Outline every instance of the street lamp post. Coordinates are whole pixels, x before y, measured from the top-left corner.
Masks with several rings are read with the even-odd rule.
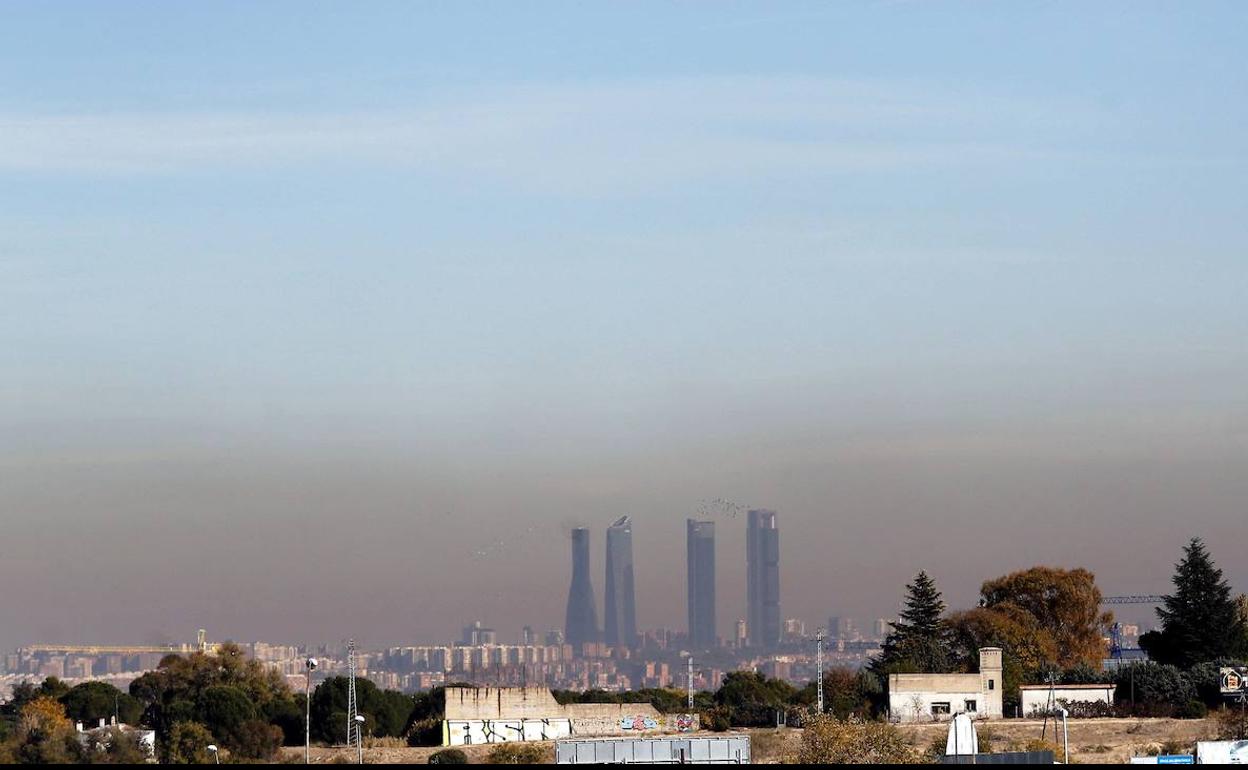
[[[318,664],[317,660],[312,657],[308,657],[305,662],[306,674],[305,685],[305,764],[310,764],[310,687],[313,671],[317,668]]]
[[[1063,738],[1064,760],[1064,764],[1069,764],[1069,742],[1067,721],[1068,717],[1068,710],[1064,707],[1057,710],[1062,719]]]
[[[363,763],[362,744],[362,733],[363,725],[365,721],[365,716],[357,714],[355,718],[356,723],[356,740],[358,752],[358,763],[362,765]]]

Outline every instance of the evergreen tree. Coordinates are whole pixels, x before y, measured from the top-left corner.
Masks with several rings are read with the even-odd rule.
[[[871,668],[879,673],[942,673],[949,669],[948,631],[942,619],[945,608],[942,595],[926,571],[921,571],[907,587],[907,596],[900,617],[883,643],[880,656],[872,661]]]
[[[1202,540],[1194,537],[1184,549],[1184,556],[1177,565],[1173,581],[1175,589],[1156,611],[1163,627],[1140,638],[1140,645],[1153,660],[1186,668],[1198,663],[1230,657],[1239,652],[1244,640],[1245,629],[1229,584],[1211,558]]]

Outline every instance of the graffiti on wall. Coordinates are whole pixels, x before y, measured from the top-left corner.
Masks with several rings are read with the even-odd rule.
[[[676,716],[676,728],[678,732],[691,732],[694,728],[694,719],[692,714],[681,714]]]
[[[620,729],[628,731],[632,731],[655,730],[659,728],[659,724],[654,718],[639,715],[637,716],[627,716],[620,719]]]
[[[555,740],[572,736],[573,732],[570,718],[528,718],[524,719],[485,720],[446,720],[446,745],[453,746],[491,744],[507,742]]]

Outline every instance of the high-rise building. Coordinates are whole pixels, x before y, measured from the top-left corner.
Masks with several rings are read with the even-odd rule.
[[[779,588],[779,535],[775,512],[768,510],[749,510],[748,515],[747,544],[747,621],[750,647],[773,648],[781,639],[780,595]]]
[[[707,649],[716,646],[715,549],[714,522],[689,519],[687,523],[687,596],[689,627],[689,642],[693,650]]]
[[[621,646],[631,648],[635,646],[637,637],[631,519],[624,515],[608,528],[606,539],[606,563],[604,616],[604,640],[606,644],[615,647]]]
[[[577,653],[581,652],[582,645],[598,641],[597,619],[594,595],[590,574],[590,531],[586,528],[575,528],[571,532],[572,548],[572,576],[566,609],[565,630],[566,641]]]

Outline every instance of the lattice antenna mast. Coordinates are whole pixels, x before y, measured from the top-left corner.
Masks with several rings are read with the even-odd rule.
[[[348,642],[347,660],[348,666],[348,701],[346,718],[347,722],[347,744],[348,748],[359,742],[360,728],[357,718],[357,701],[355,679],[356,666],[355,653],[355,641],[351,638]]]
[[[817,655],[816,654],[817,670],[817,701],[818,713],[823,714],[825,709],[824,700],[823,646],[825,637],[825,633],[824,629],[820,628],[815,636]]]
[[[694,706],[694,660],[691,654],[688,659],[687,668],[687,701],[689,713],[692,713]]]

